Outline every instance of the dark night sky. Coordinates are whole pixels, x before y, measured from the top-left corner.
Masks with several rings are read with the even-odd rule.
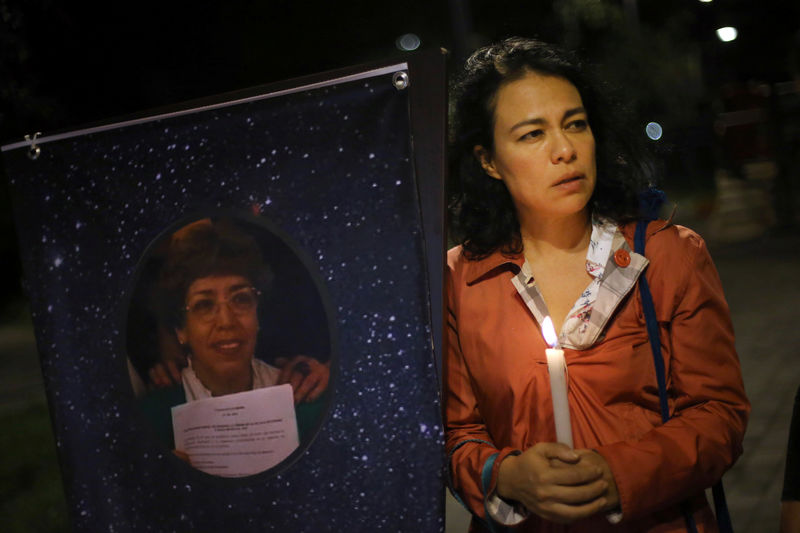
[[[572,17],[562,13],[565,5],[598,4],[587,0],[522,2],[505,0],[461,2],[457,0],[379,2],[363,0],[332,1],[252,0],[177,2],[146,0],[134,3],[60,2],[53,0],[0,0],[1,34],[0,79],[5,78],[1,99],[0,142],[11,142],[34,130],[53,131],[191,99],[401,54],[394,46],[395,37],[410,31],[420,35],[424,46],[442,46],[454,51],[509,34],[536,35],[552,41],[565,41],[564,21]],[[638,18],[645,34],[652,28],[680,31],[705,49],[709,84],[723,79],[757,77],[777,81],[788,76],[789,44],[796,45],[800,8],[781,0],[730,0],[702,3],[697,0],[677,0],[669,2],[639,1]],[[592,26],[593,11],[587,8],[583,17],[581,47],[591,51],[613,36],[606,25]],[[735,24],[740,30],[739,41],[722,46],[713,35],[714,28],[724,24]],[[468,43],[454,29],[453,16],[464,5]],[[604,2],[619,10],[630,3],[626,0]]]
[[[52,131],[195,98],[401,54],[393,45],[397,36],[412,31],[422,38],[423,46],[442,46],[454,51],[509,34],[536,35],[552,41],[565,40],[563,6],[574,4],[592,5],[598,2],[475,0],[466,4],[458,0],[377,2],[364,0],[331,1],[251,0],[177,2],[146,0],[134,3],[82,2],[58,2],[54,0],[0,0],[2,30],[0,75],[6,86],[1,102],[0,143],[15,141],[34,129]],[[706,48],[710,82],[735,77],[787,78],[788,43],[796,43],[800,8],[781,0],[719,0],[705,4],[695,0],[676,0],[669,2],[639,1],[638,17],[644,30],[672,25]],[[582,47],[590,51],[612,35],[607,27],[582,24]],[[714,27],[730,23],[740,28],[740,40],[721,47],[713,34]],[[468,43],[464,45],[451,20],[459,5],[465,6]],[[604,3],[621,9],[630,2],[611,0]],[[583,17],[591,22],[592,10]]]
[[[394,46],[395,37],[411,30],[421,35],[428,44],[442,45],[447,24],[445,3],[417,5],[400,2],[301,2],[289,1],[171,2],[144,0],[140,2],[115,4],[92,2],[72,4],[30,0],[19,10],[20,25],[12,33],[19,37],[28,55],[23,62],[6,59],[16,71],[9,72],[31,91],[31,100],[46,107],[36,126],[36,110],[14,108],[3,110],[10,116],[2,128],[2,141],[15,140],[32,127],[42,130],[60,129],[187,100],[382,58],[399,53]],[[15,125],[23,131],[10,131]]]

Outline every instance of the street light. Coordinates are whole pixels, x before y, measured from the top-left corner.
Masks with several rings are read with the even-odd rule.
[[[719,39],[723,42],[728,42],[732,41],[736,39],[738,35],[738,30],[734,27],[729,26],[725,27],[717,28],[716,33]]]

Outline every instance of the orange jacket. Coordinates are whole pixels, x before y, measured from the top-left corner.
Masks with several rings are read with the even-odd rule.
[[[717,531],[702,490],[714,484],[739,456],[750,406],[744,391],[729,313],[719,278],[702,239],[689,229],[660,222],[649,225],[646,255],[650,262],[645,272],[654,299],[666,369],[671,420],[661,425],[657,383],[637,283],[628,295],[622,299],[597,342],[583,351],[564,349],[568,368],[568,395],[575,448],[596,449],[610,465],[619,491],[623,522],[612,527],[601,514],[564,528],[532,515],[513,531],[643,531],[660,532],[685,531],[685,523],[677,503],[689,499],[699,531]],[[521,256],[506,257],[498,252],[480,261],[466,261],[458,246],[448,252],[448,346],[445,365],[446,448],[449,456],[453,487],[474,514],[485,518],[481,473],[488,458],[499,451],[492,472],[488,494],[494,490],[499,463],[509,453],[556,440],[545,351],[546,346],[535,319],[512,284],[525,259]],[[632,247],[634,224],[622,228],[628,251]],[[484,530],[474,518],[472,530]]]

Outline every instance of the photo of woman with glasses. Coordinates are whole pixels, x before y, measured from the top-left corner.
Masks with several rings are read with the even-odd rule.
[[[152,292],[151,302],[159,323],[161,349],[169,353],[170,339],[185,356],[185,363],[171,385],[153,384],[140,400],[140,406],[160,437],[173,448],[171,408],[184,403],[287,383],[292,384],[295,394],[295,408],[301,444],[316,426],[321,414],[329,377],[329,363],[302,354],[281,360],[282,367],[270,364],[255,356],[260,327],[259,307],[274,285],[274,275],[257,242],[229,219],[202,219],[188,224],[172,234]],[[171,374],[176,368],[164,373],[165,364],[160,362],[161,374]],[[167,356],[164,360],[175,361]]]

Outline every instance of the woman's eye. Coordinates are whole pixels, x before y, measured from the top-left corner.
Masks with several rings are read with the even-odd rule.
[[[199,314],[205,314],[210,312],[214,310],[215,304],[214,300],[208,299],[200,299],[190,304],[189,309],[190,307],[191,312]]]
[[[521,136],[520,140],[528,140],[536,138],[542,135],[542,130],[535,130],[528,132]]]
[[[567,124],[567,129],[571,131],[584,131],[588,126],[588,121],[584,119],[580,119],[571,122]]]
[[[243,291],[233,295],[231,298],[232,303],[236,306],[242,308],[249,308],[255,305],[256,301],[255,296],[252,292],[248,291]]]

